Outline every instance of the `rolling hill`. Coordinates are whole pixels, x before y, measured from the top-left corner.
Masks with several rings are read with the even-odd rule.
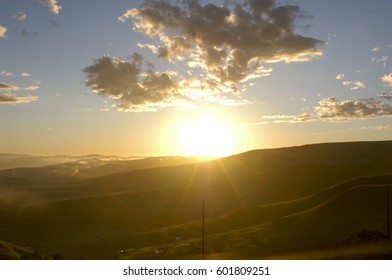
[[[275,149],[257,150],[212,161],[140,168],[112,166],[101,173],[105,176],[96,177],[97,170],[91,178],[74,181],[49,180],[41,171],[34,179],[34,170],[29,170],[29,177],[6,173],[0,174],[0,239],[33,248],[47,255],[59,252],[67,258],[114,259],[185,259],[200,258],[200,233],[201,203],[204,198],[206,209],[206,251],[208,258],[322,258],[341,258],[345,253],[345,258],[375,258],[388,256],[392,252],[386,237],[386,184],[392,184],[392,141],[378,142],[330,143]],[[352,242],[365,234],[379,237],[371,242]],[[360,250],[365,244],[367,249]]]

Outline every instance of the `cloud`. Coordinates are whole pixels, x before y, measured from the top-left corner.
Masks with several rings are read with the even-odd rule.
[[[364,83],[365,82],[359,81],[344,81],[341,83],[345,86],[351,88],[349,89],[355,91],[353,90],[365,89],[366,87]],[[344,78],[344,76],[343,74],[339,74],[341,75],[343,76],[339,77],[341,79],[338,79],[338,77],[339,75],[336,77],[339,81],[340,80]]]
[[[384,56],[377,58],[379,57],[374,57],[372,58],[372,62],[377,63],[382,63],[384,68],[386,68],[387,64],[388,59],[389,61],[389,56],[384,55]]]
[[[376,100],[372,98],[368,99],[354,101],[352,100],[345,100],[341,101],[336,97],[330,97],[320,101],[318,106],[315,107],[316,117],[318,119],[332,119],[339,120],[356,119],[372,117],[383,116],[392,116],[392,105]]]
[[[0,93],[0,104],[13,104],[28,103],[32,102],[38,99],[38,97],[36,96],[18,96],[6,93]]]
[[[380,79],[387,84],[387,85],[392,87],[392,73],[390,73],[385,75]]]
[[[24,72],[19,75],[22,77],[29,77],[32,75],[26,72]]]
[[[199,1],[195,0],[178,1],[176,5],[168,1],[156,0],[154,1],[145,1],[139,8],[126,11],[118,20],[124,21],[130,18],[134,19],[134,29],[151,37],[156,37],[160,40],[159,44],[142,45],[152,50],[156,55],[173,61],[177,60],[186,62],[191,71],[204,71],[204,78],[210,78],[218,83],[233,86],[253,78],[269,75],[272,70],[267,64],[279,62],[307,61],[323,54],[317,47],[324,43],[317,39],[300,35],[295,32],[297,20],[306,18],[299,6],[287,5],[279,5],[273,0],[247,0],[242,2],[220,6],[212,4],[201,5]]]
[[[18,90],[18,87],[11,85],[10,85],[0,82],[0,90],[10,90],[8,91],[14,90]]]
[[[23,12],[19,12],[17,13],[12,17],[15,19],[19,21],[23,21],[26,20],[27,16],[26,13]]]
[[[59,14],[59,13],[62,8],[59,4],[58,6],[57,0],[39,0],[39,1],[43,6],[48,7],[53,14]]]
[[[40,86],[27,86],[29,87],[25,87],[24,90],[30,91],[34,91],[40,88],[38,87]]]
[[[385,55],[379,58],[375,57],[372,58],[372,62],[381,63],[379,62],[384,62],[384,63],[388,61],[389,57],[390,56],[385,56]]]
[[[0,25],[0,38],[6,37],[5,36],[5,34],[7,30],[7,28]]]
[[[218,84],[212,79],[205,79],[194,77],[185,79],[173,71],[159,72],[155,71],[153,65],[144,59],[142,55],[135,53],[127,60],[116,57],[104,56],[95,60],[93,64],[81,70],[88,76],[85,81],[85,85],[90,87],[95,94],[111,99],[115,102],[114,107],[120,111],[131,111],[135,112],[144,111],[155,111],[159,109],[168,107],[181,108],[194,108],[195,106],[214,103],[229,106],[236,106],[250,103],[238,96],[232,94],[237,89]]]
[[[377,52],[382,48],[378,47],[375,47],[370,50],[373,52]]]
[[[375,126],[361,127],[358,129],[365,130],[379,130],[377,131],[383,130],[387,130],[392,129],[392,125],[381,125],[379,126]]]
[[[337,80],[341,80],[346,76],[343,74],[338,74],[336,77]]]
[[[374,98],[355,100],[340,100],[336,97],[329,97],[318,102],[318,106],[315,106],[312,113],[303,113],[299,115],[290,116],[284,115],[263,116],[262,119],[267,120],[267,121],[256,123],[257,124],[284,123],[295,123],[318,120],[339,121],[343,121],[376,117],[392,117],[392,104],[381,101]],[[388,93],[380,94],[379,96],[390,101],[392,100],[392,94]]]
[[[88,86],[96,93],[102,96],[108,97],[116,101],[116,107],[121,110],[136,110],[140,107],[151,106],[168,102],[178,95],[178,84],[166,73],[154,72],[151,65],[146,62],[140,54],[135,54],[127,61],[114,57],[104,56],[95,60],[93,64],[83,69],[87,76],[85,83]]]
[[[14,73],[10,71],[1,71],[0,74],[2,76],[9,77],[13,77],[14,75]]]
[[[353,81],[353,86],[350,87],[351,90],[365,89],[366,87],[364,83],[360,81],[355,81],[354,83]]]

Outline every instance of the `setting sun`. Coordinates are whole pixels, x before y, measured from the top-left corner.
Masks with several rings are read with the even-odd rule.
[[[179,140],[184,154],[189,155],[219,156],[229,155],[232,151],[234,142],[234,138],[229,128],[221,121],[213,117],[205,117],[182,124],[184,125],[179,130]]]

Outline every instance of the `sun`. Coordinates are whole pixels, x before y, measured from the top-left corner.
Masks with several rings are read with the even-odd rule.
[[[214,117],[208,116],[192,120],[183,124],[179,131],[179,140],[184,154],[190,156],[225,156],[232,153],[234,142],[234,138],[229,128],[225,123]]]

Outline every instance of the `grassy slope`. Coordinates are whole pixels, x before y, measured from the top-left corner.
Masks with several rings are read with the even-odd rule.
[[[0,211],[0,239],[13,241],[23,245],[41,249],[45,253],[61,252],[72,259],[82,255],[88,258],[113,258],[120,249],[133,248],[137,249],[129,258],[140,256],[155,258],[154,251],[160,246],[168,246],[162,257],[188,258],[199,253],[197,235],[200,231],[200,203],[202,198],[206,198],[207,223],[209,243],[216,247],[208,249],[211,254],[223,254],[231,252],[236,255],[246,254],[250,257],[265,257],[283,250],[303,250],[304,246],[297,248],[289,242],[292,234],[302,235],[306,228],[313,228],[311,216],[327,218],[337,214],[333,207],[326,208],[324,217],[318,209],[324,209],[322,203],[343,195],[347,191],[356,186],[385,183],[384,177],[361,178],[331,187],[345,180],[361,176],[392,172],[392,142],[350,143],[314,145],[299,147],[254,151],[211,162],[131,171],[61,186],[46,186],[23,184],[18,185],[3,181],[3,189],[19,190],[23,189],[39,197],[41,203],[23,209],[12,203],[13,209]],[[276,245],[277,250],[265,250],[263,240]],[[308,249],[323,245],[312,240]],[[302,211],[306,211],[299,216],[288,216]],[[305,214],[304,223],[300,223],[300,216]],[[342,200],[343,205],[355,202]],[[310,236],[317,236],[310,230]],[[345,233],[337,231],[337,235]]]
[[[43,259],[43,256],[35,252],[30,248],[27,248],[16,245],[12,243],[0,240],[0,259],[5,260],[30,260]]]
[[[392,182],[392,176],[377,176],[373,177],[358,178],[337,185],[327,191],[322,191],[314,195],[301,199],[267,205],[258,206],[242,209],[221,217],[208,220],[206,224],[206,253],[217,258],[267,258],[273,256],[277,257],[282,254],[305,252],[351,245],[346,242],[352,235],[364,229],[379,232],[386,234],[386,190],[384,182]],[[158,249],[166,252],[159,258],[198,258],[200,251],[200,234],[194,230],[200,228],[199,224],[188,224],[167,229],[167,234],[173,236],[186,236],[187,240],[161,246]],[[123,257],[133,259],[153,258],[157,246],[135,251]],[[308,253],[296,256],[296,258],[302,258],[310,257]],[[372,181],[379,185],[366,185]],[[323,256],[319,254],[313,257],[319,258]]]

